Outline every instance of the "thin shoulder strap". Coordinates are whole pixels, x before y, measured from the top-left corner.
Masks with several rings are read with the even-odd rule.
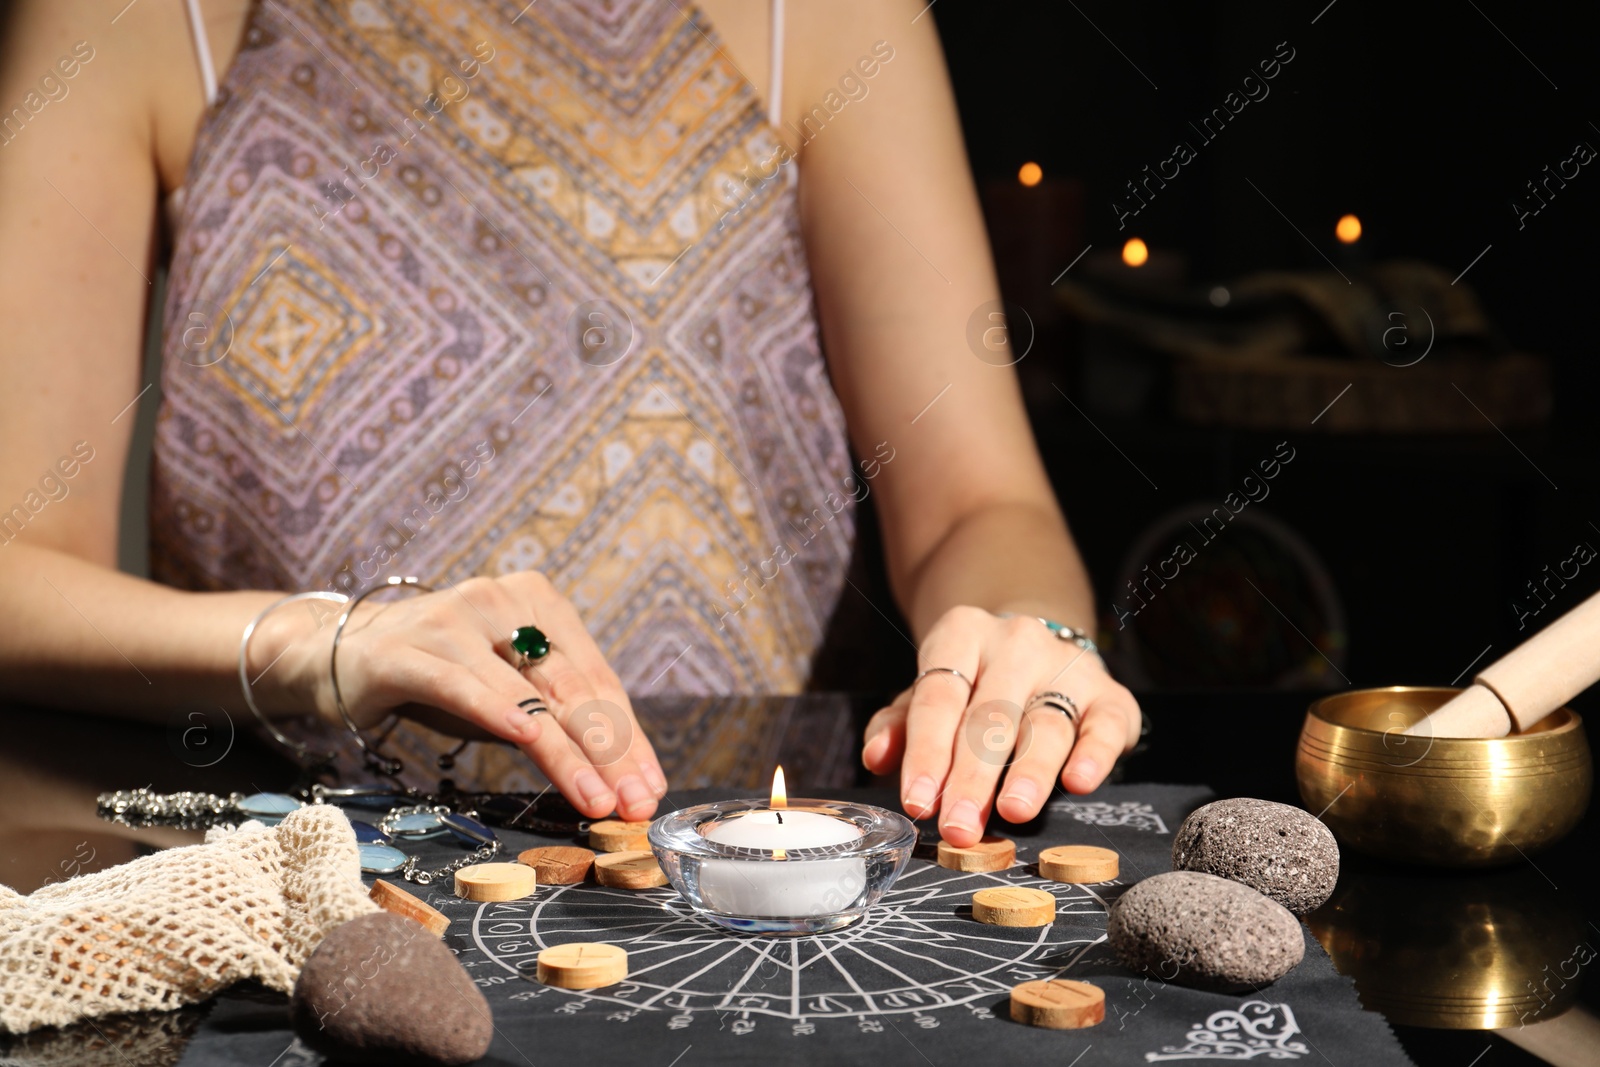
[[[199,6],[199,0],[184,0],[199,66],[207,107],[213,105],[218,93],[217,79],[207,35]]]
[[[771,0],[771,84],[768,98],[769,122],[774,126],[779,125],[782,117],[783,62],[784,48],[784,0]]]

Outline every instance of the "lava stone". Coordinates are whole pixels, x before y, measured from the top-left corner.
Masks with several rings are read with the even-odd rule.
[[[486,1000],[448,947],[417,922],[384,912],[358,917],[335,928],[308,957],[292,993],[290,1008],[293,1030],[308,1047],[344,1062],[393,1065],[468,1064],[486,1054],[493,1036],[492,1016]]]
[[[1320,821],[1298,807],[1250,798],[1219,800],[1194,810],[1179,828],[1173,844],[1173,869],[1208,873],[1244,884],[1283,905],[1296,915],[1304,916],[1325,902],[1332,893],[1339,874],[1339,848],[1331,831]]]
[[[1130,888],[1111,906],[1107,931],[1108,943],[1121,961],[1132,970],[1175,983],[1222,992],[1252,991],[1279,979],[1303,959],[1304,943],[1300,922],[1281,905],[1239,883],[1208,874],[1179,871],[1149,877]]]

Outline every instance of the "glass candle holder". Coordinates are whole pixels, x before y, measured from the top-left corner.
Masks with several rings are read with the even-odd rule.
[[[797,798],[774,810],[766,800],[747,799],[696,805],[656,818],[649,830],[649,844],[672,885],[699,914],[729,929],[747,933],[804,935],[838,930],[859,920],[890,887],[908,864],[918,831],[906,817],[872,805]]]

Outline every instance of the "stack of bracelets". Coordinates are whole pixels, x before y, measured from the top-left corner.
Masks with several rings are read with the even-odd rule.
[[[400,760],[382,753],[368,742],[351,715],[344,700],[338,674],[339,647],[346,627],[356,607],[369,596],[384,590],[404,587],[429,592],[434,591],[414,576],[392,576],[352,597],[340,593],[316,591],[292,594],[272,603],[247,624],[242,633],[238,655],[238,671],[244,703],[263,728],[279,743],[294,753],[303,768],[326,767],[335,763],[336,753],[312,754],[305,746],[282,733],[261,710],[255,701],[248,672],[248,655],[251,639],[262,622],[280,608],[296,602],[323,601],[344,606],[334,631],[330,655],[330,681],[336,709],[360,751],[367,769],[381,776],[396,779],[405,767]],[[509,637],[508,645],[518,670],[535,666],[549,655],[555,647],[538,627],[530,625],[516,628]],[[464,741],[454,749],[439,756],[437,761],[440,771],[451,770],[455,758],[468,742]],[[542,699],[531,698],[518,704],[529,715],[551,712]]]

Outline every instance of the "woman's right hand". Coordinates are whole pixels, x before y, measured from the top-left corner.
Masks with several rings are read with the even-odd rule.
[[[339,686],[351,718],[364,729],[397,712],[458,736],[499,738],[516,745],[581,812],[595,819],[615,812],[628,821],[651,818],[668,785],[619,681],[572,606],[541,573],[526,571],[495,578],[476,577],[431,593],[402,589],[391,596],[377,595],[360,603],[339,641]],[[302,612],[283,610],[269,615],[251,646],[251,673],[258,702],[270,713],[315,708],[326,721],[344,726],[335,705],[329,666],[333,632],[342,609],[318,603],[317,619],[310,623]],[[514,629],[531,625],[543,630],[553,646],[547,657],[519,672],[508,642]],[[519,703],[541,697],[552,713],[528,714]]]

